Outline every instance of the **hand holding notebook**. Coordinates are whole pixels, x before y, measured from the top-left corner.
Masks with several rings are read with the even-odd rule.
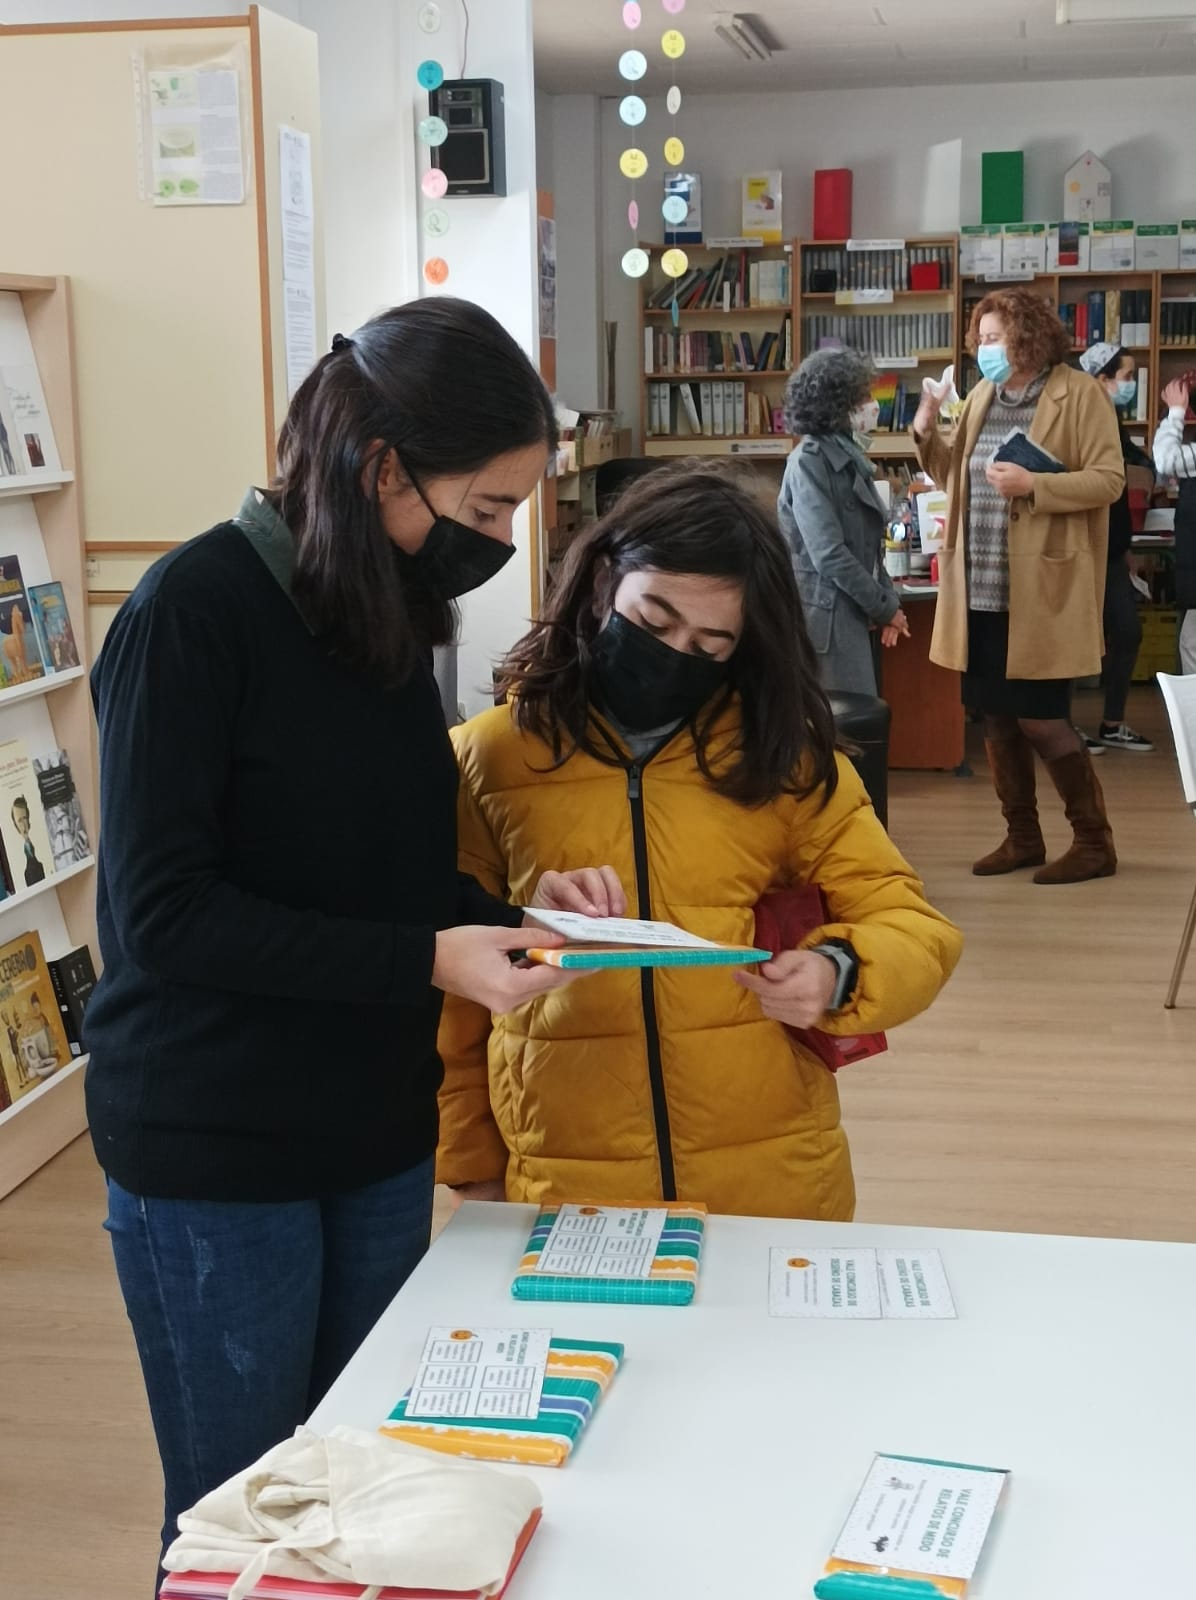
[[[1062,473],[1068,470],[1065,464],[1041,445],[1035,442],[1021,429],[1013,429],[1002,441],[992,458],[993,464],[1007,463],[1021,467],[1032,473]]]
[[[552,948],[529,948],[525,954],[530,961],[569,970],[679,966],[744,966],[768,961],[771,953],[746,947],[730,946],[697,937],[669,923],[617,918],[593,918],[570,912],[525,908],[527,926],[542,928],[568,942]]]

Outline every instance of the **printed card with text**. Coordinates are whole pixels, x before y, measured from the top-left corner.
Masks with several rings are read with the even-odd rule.
[[[772,1316],[802,1318],[879,1319],[882,1314],[876,1252],[870,1249],[816,1249],[792,1250],[773,1248],[770,1255],[769,1307]]]
[[[534,1420],[539,1414],[551,1335],[549,1329],[520,1329],[435,1327],[429,1331],[418,1371],[405,1409],[408,1418],[516,1418]]]
[[[954,1319],[957,1313],[940,1252],[936,1249],[920,1250],[880,1249],[877,1254],[883,1314],[886,1319],[911,1319],[915,1320]]]
[[[535,1268],[538,1273],[560,1276],[600,1278],[644,1279],[650,1276],[668,1217],[666,1208],[627,1208],[565,1204],[561,1207]]]

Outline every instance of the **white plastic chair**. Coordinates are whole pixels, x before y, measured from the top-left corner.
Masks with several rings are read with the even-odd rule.
[[[1196,817],[1196,674],[1180,676],[1158,673],[1157,678],[1168,714],[1186,803]],[[1196,928],[1196,891],[1189,908],[1165,1003],[1167,1009],[1175,1008],[1178,991]]]

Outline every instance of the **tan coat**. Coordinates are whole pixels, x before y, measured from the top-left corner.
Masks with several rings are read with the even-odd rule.
[[[1102,614],[1106,571],[1109,505],[1118,499],[1124,484],[1124,467],[1116,414],[1102,387],[1089,376],[1062,363],[1050,371],[1029,435],[1066,465],[1067,472],[1036,474],[1033,495],[1010,502],[1009,550],[1010,590],[1008,677],[1015,679],[1069,679],[1098,674],[1103,650]],[[934,434],[919,443],[919,460],[932,479],[950,495],[945,543],[939,555],[940,588],[930,656],[940,666],[963,672],[968,664],[968,597],[966,543],[971,456],[994,394],[993,384],[982,380],[967,398],[953,436]]]

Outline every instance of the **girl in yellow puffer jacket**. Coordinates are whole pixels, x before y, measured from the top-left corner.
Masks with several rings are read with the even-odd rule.
[[[921,885],[876,818],[854,769],[835,751],[831,713],[820,687],[787,549],[770,512],[720,472],[689,466],[642,477],[570,551],[539,621],[509,655],[502,678],[511,700],[453,731],[460,768],[460,866],[493,892],[525,905],[544,872],[588,865],[597,909],[669,921],[711,940],[751,944],[754,906],[772,889],[816,883],[828,904],[828,924],[754,973],[683,969],[600,972],[499,1019],[462,1000],[448,999],[440,1037],[445,1066],[438,1178],[472,1197],[641,1204],[674,1198],[730,1213],[850,1220],[855,1193],[834,1075],[782,1025],[853,1035],[891,1028],[926,1009],[954,969],[962,945],[957,929],[927,903]]]

